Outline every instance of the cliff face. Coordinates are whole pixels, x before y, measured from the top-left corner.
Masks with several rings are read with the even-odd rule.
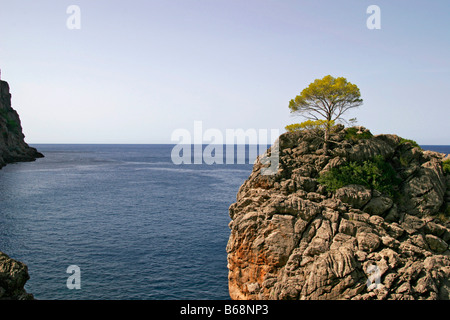
[[[279,168],[276,175],[269,176],[260,174],[265,159],[258,159],[250,176],[239,189],[236,202],[229,207],[231,232],[227,247],[229,275],[229,291],[232,299],[450,299],[450,226],[448,218],[448,206],[450,195],[450,176],[443,172],[444,154],[422,150],[394,135],[380,135],[362,139],[349,139],[344,126],[337,126],[331,138],[336,142],[330,144],[328,154],[324,154],[323,144],[314,132],[306,131],[282,134],[279,139]],[[393,169],[398,182],[394,187],[395,197],[362,185],[347,185],[332,192],[317,181],[320,175],[351,161],[360,162],[376,157],[381,156]],[[360,135],[367,130],[360,128]]]
[[[15,110],[11,106],[11,96],[8,83],[4,81],[0,81],[0,168],[8,163],[24,161],[33,161],[37,158],[44,156],[35,149],[29,146],[25,143],[19,116]]]

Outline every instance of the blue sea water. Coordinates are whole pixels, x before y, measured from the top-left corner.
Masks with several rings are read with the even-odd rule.
[[[229,299],[227,277],[226,244],[230,233],[228,208],[235,200],[238,189],[251,172],[252,164],[197,165],[174,165],[171,160],[172,145],[34,145],[46,157],[35,162],[12,164],[0,169],[0,250],[28,265],[30,278],[25,288],[38,299]],[[69,290],[65,284],[70,274],[65,272],[70,265],[77,265],[81,271],[81,290]]]
[[[200,165],[174,165],[171,159],[172,145],[33,145],[46,156],[34,162],[11,164],[0,170],[0,250],[28,265],[30,278],[25,288],[38,299],[208,299],[229,299],[227,274],[226,245],[230,234],[228,208],[235,200],[238,189],[252,171],[252,161],[246,160],[246,164]],[[81,271],[81,290],[69,290],[65,283],[70,275],[66,271],[70,265],[77,265]],[[423,146],[424,149],[450,153],[450,146]]]

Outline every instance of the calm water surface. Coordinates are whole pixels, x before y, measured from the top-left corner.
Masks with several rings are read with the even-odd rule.
[[[25,288],[39,299],[229,299],[227,283],[226,253],[225,249],[229,234],[228,206],[234,202],[239,187],[250,174],[252,165],[174,165],[170,159],[172,145],[33,145],[47,157],[34,162],[8,165],[0,171],[0,250],[28,265],[31,278]],[[67,290],[66,282],[69,275],[66,271],[71,264],[81,268],[81,290]]]

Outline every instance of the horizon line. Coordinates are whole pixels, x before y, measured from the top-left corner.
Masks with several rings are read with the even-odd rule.
[[[155,142],[157,143],[136,143],[132,142],[128,143],[118,142],[27,142],[28,145],[201,145],[196,143],[187,144],[171,143]],[[203,143],[202,145],[241,145],[272,145],[269,143],[263,144],[255,143],[257,144],[244,143],[246,144],[239,143],[229,144],[225,143],[223,144],[219,144]],[[418,144],[421,146],[450,146],[450,144]]]

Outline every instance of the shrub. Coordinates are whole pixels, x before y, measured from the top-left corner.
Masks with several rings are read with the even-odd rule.
[[[443,170],[445,174],[450,174],[450,159],[443,161]]]
[[[416,141],[408,139],[401,138],[399,145],[400,143],[400,145],[405,144],[409,144],[420,149],[421,151],[422,149]]]
[[[318,180],[320,184],[324,185],[329,191],[334,191],[349,184],[356,184],[365,186],[373,190],[374,189],[391,196],[396,196],[396,187],[401,181],[397,176],[397,174],[393,167],[381,156],[377,156],[372,159],[361,162],[349,162],[337,167],[333,168],[329,171],[321,175]]]
[[[369,130],[368,132],[368,130],[361,133],[358,133],[359,130],[358,129],[354,127],[351,127],[346,129],[346,133],[345,138],[347,140],[352,140],[354,141],[362,139],[369,139],[374,136],[372,134]]]
[[[299,123],[295,124],[292,124],[285,127],[285,129],[289,132],[293,132],[298,131],[302,129]]]

